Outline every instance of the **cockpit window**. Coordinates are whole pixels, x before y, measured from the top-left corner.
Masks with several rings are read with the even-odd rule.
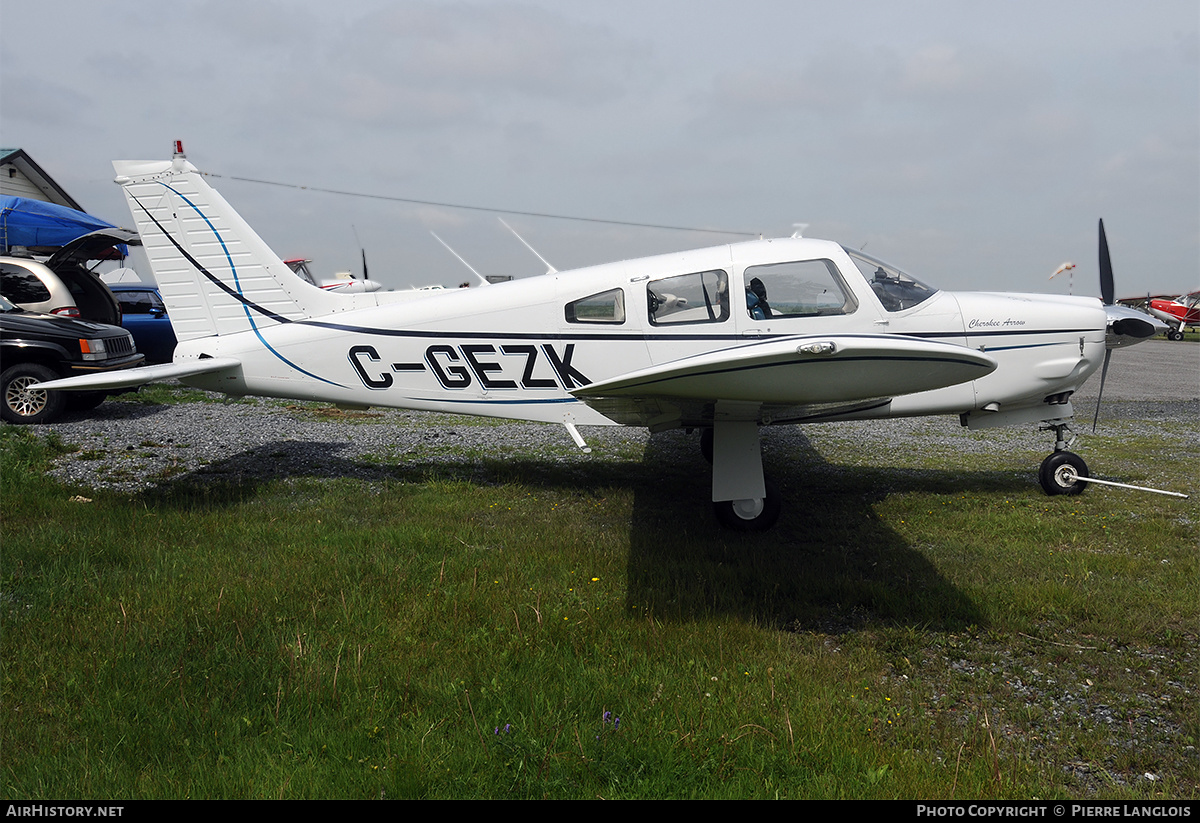
[[[650,282],[647,286],[647,300],[650,323],[656,326],[667,325],[723,322],[730,317],[728,275],[723,269],[670,277]]]
[[[829,260],[820,259],[749,267],[744,271],[747,311],[752,319],[758,319],[836,315],[853,313],[858,308],[854,297],[844,284],[835,264]]]
[[[908,309],[919,304],[935,294],[939,290],[929,287],[895,267],[859,252],[845,249],[847,253],[859,269],[886,310],[890,312],[896,312]]]

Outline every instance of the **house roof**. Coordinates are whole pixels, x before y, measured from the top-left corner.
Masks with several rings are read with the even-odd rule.
[[[21,148],[0,148],[0,193],[28,197],[34,192],[29,191],[30,186],[41,195],[40,199],[80,211],[84,210],[74,199]],[[22,186],[9,184],[20,175],[28,185]]]

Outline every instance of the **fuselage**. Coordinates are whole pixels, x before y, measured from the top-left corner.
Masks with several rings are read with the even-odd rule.
[[[790,238],[758,241],[614,263],[478,288],[431,293],[423,299],[377,305],[283,323],[262,323],[250,331],[187,340],[176,351],[177,361],[205,356],[238,358],[243,366],[235,372],[190,378],[199,387],[225,392],[557,422],[606,425],[615,422],[579,401],[571,392],[596,382],[710,352],[791,338],[800,342],[835,335],[899,335],[986,351],[998,364],[991,374],[942,388],[890,396],[869,408],[825,410],[821,419],[1007,412],[1062,404],[1104,360],[1106,316],[1099,300],[1038,295],[934,291],[880,264],[829,241]],[[792,422],[810,418],[804,387],[771,386],[761,422]]]

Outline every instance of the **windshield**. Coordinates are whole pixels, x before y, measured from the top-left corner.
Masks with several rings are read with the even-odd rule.
[[[937,290],[924,284],[897,268],[860,252],[845,249],[887,311],[895,312],[907,309],[917,305],[935,294]]]
[[[21,309],[10,302],[7,298],[0,296],[0,312],[6,313],[13,312],[18,312],[22,311]]]

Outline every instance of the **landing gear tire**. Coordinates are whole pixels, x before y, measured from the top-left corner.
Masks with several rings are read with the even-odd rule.
[[[1039,480],[1047,495],[1076,495],[1081,493],[1087,484],[1076,479],[1090,476],[1087,466],[1084,460],[1076,454],[1064,450],[1049,455],[1042,463],[1039,472]]]
[[[1167,333],[1168,340],[1173,341],[1182,341],[1184,336],[1182,330],[1169,330]]]
[[[53,391],[31,390],[28,386],[56,379],[60,376],[47,367],[34,363],[24,363],[7,368],[0,377],[0,391],[4,397],[0,407],[0,416],[9,423],[26,424],[50,423],[61,414],[65,403],[62,393]]]
[[[779,490],[770,480],[765,480],[766,497],[761,499],[734,501],[724,501],[714,502],[714,511],[719,522],[723,527],[735,531],[746,532],[765,531],[771,528],[777,521],[781,512],[781,500]]]

